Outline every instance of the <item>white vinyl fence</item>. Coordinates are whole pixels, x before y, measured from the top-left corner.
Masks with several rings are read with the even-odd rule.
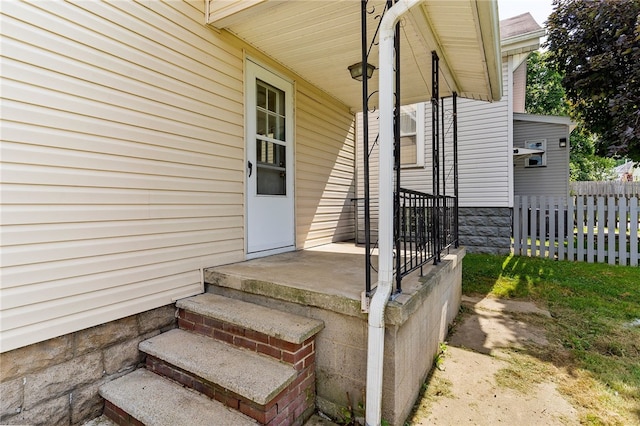
[[[638,266],[639,254],[639,214],[638,197],[613,197],[577,196],[566,198],[554,197],[516,196],[514,205],[513,228],[513,252],[518,255],[603,263]]]

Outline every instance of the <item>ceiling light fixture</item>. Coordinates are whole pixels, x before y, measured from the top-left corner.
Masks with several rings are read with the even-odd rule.
[[[363,62],[358,62],[348,67],[350,74],[352,79],[359,81],[363,80]],[[371,78],[375,69],[375,66],[367,63],[366,66],[366,73],[367,79]]]

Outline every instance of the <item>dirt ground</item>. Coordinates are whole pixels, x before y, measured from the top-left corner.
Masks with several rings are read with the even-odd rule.
[[[552,366],[546,366],[528,357],[523,349],[535,345],[544,345],[548,343],[543,330],[521,319],[536,315],[549,316],[549,312],[538,308],[533,303],[463,297],[463,304],[468,311],[452,334],[438,363],[439,367],[430,378],[426,391],[413,417],[407,424],[416,425],[569,425],[580,424],[578,412],[557,390],[557,373]]]

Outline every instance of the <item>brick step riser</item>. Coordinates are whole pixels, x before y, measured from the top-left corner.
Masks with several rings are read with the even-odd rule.
[[[107,400],[105,400],[104,415],[119,426],[145,426],[144,424],[132,416],[128,413]]]
[[[214,383],[210,382],[187,371],[181,369],[151,355],[147,355],[146,360],[147,369],[157,374],[173,380],[202,394],[242,413],[254,419],[262,425],[274,426],[295,425],[302,423],[314,409],[315,397],[315,371],[313,364],[298,372],[297,378],[275,397],[265,405],[258,404],[232,392]]]
[[[314,336],[299,344],[288,342],[275,337],[214,319],[179,308],[178,319],[179,328],[213,338],[219,341],[225,342],[234,346],[272,357],[277,360],[290,364],[299,372],[315,362],[315,347]]]

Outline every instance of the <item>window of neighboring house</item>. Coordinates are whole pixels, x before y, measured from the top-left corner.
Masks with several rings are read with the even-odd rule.
[[[400,158],[402,167],[415,167],[424,165],[424,104],[420,103],[401,107],[400,118]]]
[[[546,139],[541,139],[539,140],[533,140],[525,141],[525,147],[529,149],[542,150],[543,152],[538,154],[534,154],[525,159],[525,167],[539,167],[546,166]]]

